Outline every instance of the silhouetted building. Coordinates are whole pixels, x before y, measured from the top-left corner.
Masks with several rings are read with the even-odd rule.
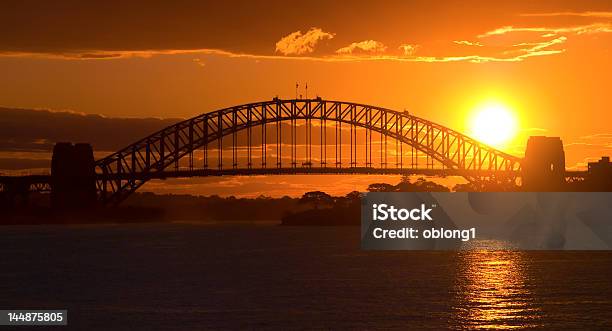
[[[607,191],[612,188],[612,164],[610,161],[610,157],[604,155],[599,161],[595,162],[588,162],[588,180],[589,186],[593,188],[598,190]]]
[[[93,206],[96,202],[96,191],[95,162],[91,145],[84,143],[73,144],[62,142],[55,145],[53,151],[51,170],[51,184],[52,190],[51,201],[53,208],[64,209],[75,209],[89,207]]]
[[[522,167],[523,186],[526,191],[557,191],[562,190],[565,183],[565,155],[562,140],[558,137],[531,136],[528,141]]]

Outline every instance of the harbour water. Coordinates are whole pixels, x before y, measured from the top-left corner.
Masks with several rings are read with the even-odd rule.
[[[75,329],[124,330],[145,329],[150,330],[253,329],[308,329],[312,328],[353,329],[391,328],[406,329],[503,329],[538,328],[555,330],[580,328],[593,329],[612,329],[612,251],[475,251],[453,252],[416,251],[361,251],[359,227],[287,227],[251,224],[229,225],[172,223],[160,224],[4,226],[0,228],[2,255],[0,262],[0,308],[5,309],[68,309],[68,326]]]

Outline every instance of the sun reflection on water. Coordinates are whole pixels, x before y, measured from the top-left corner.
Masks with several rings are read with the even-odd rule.
[[[537,327],[540,316],[540,310],[529,287],[529,280],[525,270],[526,260],[524,252],[509,250],[467,250],[459,253],[459,267],[455,291],[457,300],[455,304],[453,322],[458,328],[467,329],[512,329]]]

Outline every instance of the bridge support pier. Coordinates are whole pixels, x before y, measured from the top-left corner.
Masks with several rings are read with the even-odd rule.
[[[55,145],[53,151],[51,170],[51,204],[54,209],[66,210],[79,209],[93,207],[96,203],[96,190],[95,165],[93,150],[90,144],[82,143],[75,144],[63,142]]]
[[[524,159],[522,165],[522,183],[524,190],[531,191],[557,191],[562,190],[565,183],[565,155],[562,140],[558,137],[531,136],[528,141]]]

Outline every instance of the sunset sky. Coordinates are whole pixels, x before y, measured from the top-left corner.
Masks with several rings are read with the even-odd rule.
[[[585,163],[609,154],[612,143],[610,95],[612,80],[612,3],[608,1],[307,1],[296,2],[280,1],[177,1],[161,5],[146,2],[8,1],[0,5],[0,107],[62,111],[122,118],[186,118],[220,108],[255,101],[295,97],[295,83],[299,82],[301,95],[307,81],[309,96],[366,103],[409,112],[468,134],[476,111],[483,103],[492,102],[505,106],[516,121],[517,134],[501,149],[521,157],[528,135],[560,136],[564,141],[568,168],[584,168]],[[285,178],[229,178],[197,181],[228,188],[227,192],[267,192],[265,186],[291,179]],[[17,148],[19,137],[0,134],[0,160],[49,158],[48,150],[37,156],[24,145]],[[292,180],[296,193],[319,179],[306,177]],[[167,186],[180,193],[185,181],[154,182],[151,187]],[[357,178],[339,178],[344,188],[359,186]],[[51,138],[29,132],[23,143]],[[114,150],[93,146],[101,153]],[[0,126],[4,120],[0,109]]]

